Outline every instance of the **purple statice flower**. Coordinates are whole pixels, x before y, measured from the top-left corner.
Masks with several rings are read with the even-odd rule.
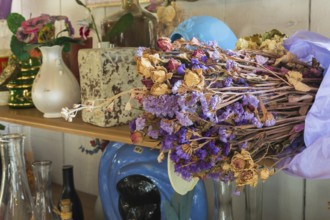
[[[237,102],[236,102],[231,106],[233,106],[233,110],[235,114],[240,116],[244,114],[244,109],[241,103]]]
[[[216,110],[217,104],[220,103],[221,98],[217,95],[213,95],[210,100],[209,103],[209,108],[212,110]]]
[[[176,114],[176,117],[181,125],[184,126],[189,126],[193,125],[193,123],[190,119],[187,113],[183,112],[176,111],[178,112],[174,113]]]
[[[214,51],[210,51],[209,54],[210,58],[215,61],[218,61],[220,58],[220,53],[216,50]]]
[[[135,55],[138,57],[142,57],[143,53],[146,48],[144,47],[140,47],[136,50]]]
[[[205,146],[208,152],[212,155],[218,155],[218,154],[220,150],[220,148],[216,146],[215,141],[211,141]]]
[[[174,127],[173,126],[173,122],[169,120],[163,119],[161,119],[160,124],[160,129],[161,129],[166,132],[166,133],[170,135],[173,134]]]
[[[182,112],[190,112],[195,113],[196,111],[198,99],[198,95],[194,92],[190,94],[187,94],[187,93],[183,95],[178,98],[178,104]]]
[[[228,136],[226,128],[222,127],[221,126],[218,130],[218,136],[220,141],[224,143],[227,143],[228,142],[229,134]]]
[[[258,128],[262,128],[263,124],[257,119],[259,118],[254,117],[251,119],[251,123],[257,127]]]
[[[205,55],[204,54],[201,58],[201,61],[204,63],[206,63],[208,59],[209,58]]]
[[[235,61],[231,60],[227,60],[226,63],[226,70],[229,71],[230,71],[238,65]]]
[[[232,86],[233,82],[233,81],[232,77],[228,77],[224,80],[223,81],[223,85],[224,87],[228,87]]]
[[[253,116],[254,118],[254,113],[247,111],[245,111],[242,116],[243,121],[244,120],[248,120],[248,121],[252,120]]]
[[[186,134],[187,136],[187,128],[185,127],[181,127],[175,134],[177,137],[179,145],[180,144],[184,144],[188,142],[187,138]]]
[[[238,147],[241,149],[247,149],[248,145],[248,142],[246,141],[243,142],[238,145]]]
[[[185,64],[180,64],[182,65],[179,65],[177,69],[177,73],[180,75],[184,75],[185,74],[186,66]]]
[[[175,82],[172,88],[172,92],[173,94],[177,94],[179,89],[182,84],[182,80],[179,80]]]
[[[175,135],[165,135],[162,141],[162,150],[166,151],[172,149],[175,145],[176,140],[177,140]]]
[[[231,105],[229,105],[224,109],[226,110],[221,109],[217,111],[217,119],[220,121],[224,121],[228,119],[233,113],[234,115],[233,109]]]
[[[199,149],[197,150],[196,151],[194,155],[199,159],[202,160],[204,160],[204,159],[207,155],[207,151],[203,149]]]
[[[154,130],[152,126],[150,125],[148,128],[147,134],[150,138],[154,139],[158,139],[159,137],[159,130]]]
[[[236,80],[236,83],[240,85],[241,87],[241,85],[245,86],[249,86],[249,85],[245,79],[243,78],[238,78],[240,79]]]
[[[217,41],[208,41],[204,43],[206,44],[205,45],[209,47],[216,48],[218,45]]]
[[[264,125],[267,127],[274,126],[276,123],[276,121],[273,117],[272,119],[268,120],[270,119],[265,120]]]
[[[141,117],[137,117],[139,118],[136,118],[135,122],[136,126],[136,130],[139,131],[143,130],[146,124],[146,122],[145,118]]]
[[[129,122],[129,128],[131,132],[135,131],[136,129],[136,121],[135,123],[136,119],[137,118],[133,119],[133,120]]]
[[[253,95],[243,95],[242,100],[243,105],[251,105],[255,108],[257,108],[258,107],[259,101],[257,97]]]
[[[179,106],[177,105],[177,101],[178,97],[174,95],[163,95],[158,97],[152,96],[148,96],[144,98],[142,102],[144,110],[158,117],[174,117],[175,113],[175,112],[179,110]]]
[[[258,64],[263,65],[268,61],[268,58],[261,55],[256,55],[255,59]]]
[[[208,173],[207,176],[208,177],[213,180],[221,181],[218,179],[220,179],[221,173],[219,172],[210,172],[212,173]]]
[[[186,160],[186,161],[190,159],[190,155],[183,150],[181,145],[178,145],[175,150],[176,154],[180,159],[185,160]]]

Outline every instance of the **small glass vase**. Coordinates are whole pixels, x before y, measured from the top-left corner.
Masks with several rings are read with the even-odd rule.
[[[49,47],[45,46],[40,48],[42,55],[42,64],[40,69],[33,83],[32,90],[32,99],[35,106],[38,110],[42,112],[45,118],[60,118],[62,108],[67,107],[71,108],[75,103],[80,103],[80,87],[78,81],[72,73],[68,68],[64,62],[62,58],[62,52],[63,46],[54,45]]]
[[[28,182],[26,173],[26,169],[23,151],[24,145],[24,136],[20,134],[9,134],[5,135],[1,135],[0,138],[1,166],[2,165],[1,185],[0,198],[0,219],[9,220],[27,220],[36,219],[35,216],[33,202]]]
[[[216,195],[217,197],[215,201],[217,220],[233,220],[233,210],[232,205],[233,187],[233,183],[230,181],[226,182],[220,181],[214,181]]]
[[[245,188],[245,205],[246,207],[245,220],[262,220],[262,215],[263,195],[263,183],[260,181],[259,181],[256,187],[254,187],[247,185]]]
[[[54,209],[52,193],[51,184],[51,168],[52,162],[50,161],[44,160],[46,161],[36,161],[32,163],[33,173],[34,173],[36,190],[35,207],[35,211],[36,219],[39,220],[60,220],[60,217],[52,210]]]

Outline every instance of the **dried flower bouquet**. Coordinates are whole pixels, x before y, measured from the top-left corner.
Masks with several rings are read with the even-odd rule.
[[[313,103],[314,98],[322,80],[322,69],[316,60],[310,63],[301,62],[292,54],[286,51],[283,46],[284,35],[274,31],[266,34],[239,39],[236,51],[224,51],[213,42],[203,43],[195,39],[188,41],[181,39],[172,43],[168,38],[160,38],[157,45],[162,51],[156,51],[146,48],[139,48],[136,55],[137,67],[138,71],[143,77],[144,88],[135,88],[128,92],[142,104],[143,113],[130,123],[131,136],[132,142],[138,144],[146,138],[157,141],[161,147],[159,159],[161,161],[167,152],[175,165],[175,171],[189,181],[192,177],[211,178],[223,181],[235,181],[239,191],[245,184],[255,186],[259,179],[265,180],[274,173],[275,168],[283,168],[288,160],[304,149],[303,134],[306,114]],[[71,121],[77,110],[84,108],[98,108],[92,105],[83,106],[79,105],[74,109],[63,109],[63,116]],[[110,97],[103,103],[110,111],[116,100],[116,97]],[[127,102],[127,110],[131,109],[131,104]]]

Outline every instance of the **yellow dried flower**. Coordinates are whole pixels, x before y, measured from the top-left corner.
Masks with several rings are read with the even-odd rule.
[[[151,72],[154,68],[152,64],[149,59],[142,57],[140,58],[142,59],[138,59],[137,62],[137,67],[138,73],[145,77],[146,78],[150,78]]]
[[[261,169],[259,174],[260,178],[264,181],[268,179],[271,174],[268,168],[265,168]]]
[[[196,70],[195,71],[187,70],[184,76],[184,83],[189,87],[203,87],[204,85],[204,78],[202,74],[202,71]]]
[[[163,83],[157,83],[153,85],[150,90],[151,95],[160,96],[160,95],[164,95],[169,93],[169,89],[167,84]]]

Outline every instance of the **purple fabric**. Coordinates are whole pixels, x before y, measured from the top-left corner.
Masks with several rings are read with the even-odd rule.
[[[298,31],[283,43],[287,49],[298,56],[302,61],[310,61],[312,57],[315,57],[325,69],[325,73],[324,78],[318,91],[313,105],[307,115],[305,122],[304,140],[306,145],[306,149],[294,157],[292,161],[287,166],[285,172],[289,174],[306,178],[323,179],[330,178],[330,171],[329,167],[330,161],[330,85],[330,75],[329,71],[330,59],[330,39],[313,32],[305,31]]]
[[[9,13],[11,12],[12,0],[0,0],[0,19],[6,19]]]

